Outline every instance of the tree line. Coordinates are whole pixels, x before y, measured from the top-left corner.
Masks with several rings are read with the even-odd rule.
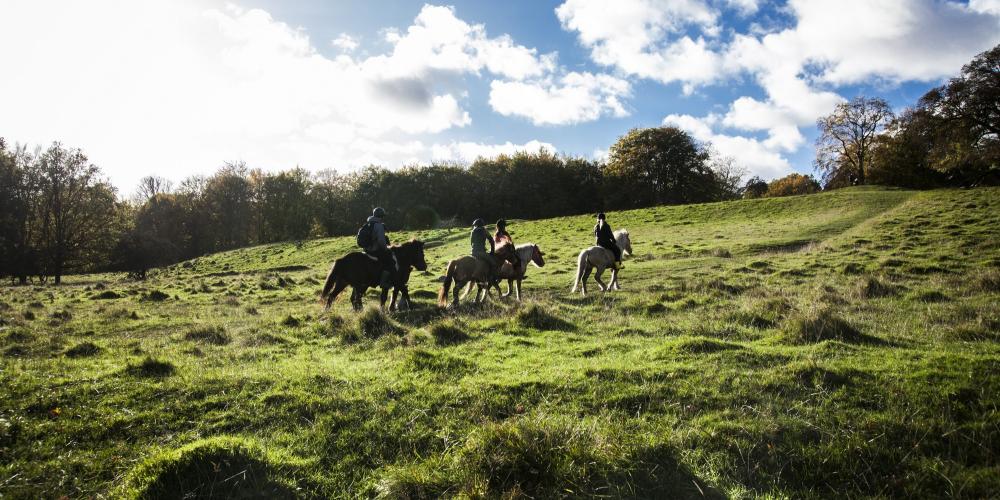
[[[148,269],[214,252],[256,244],[353,234],[377,205],[387,209],[387,225],[394,230],[466,225],[475,218],[541,218],[668,203],[687,203],[737,198],[739,174],[731,159],[722,160],[678,128],[632,130],[618,142],[607,162],[553,154],[546,150],[478,159],[470,164],[436,164],[391,170],[374,165],[346,175],[329,170],[312,174],[300,168],[273,173],[249,168],[242,162],[228,163],[210,176],[192,176],[175,185],[160,177],[144,177],[132,197],[122,198],[81,150],[57,144],[30,152],[23,146],[10,148],[0,139],[0,274],[24,283],[35,276],[42,282],[51,276],[57,284],[66,273],[115,270],[143,279]],[[669,147],[671,152],[646,157],[649,147]]]
[[[832,113],[818,120],[817,125],[820,134],[817,140],[814,167],[822,181],[824,189],[866,184],[887,185],[919,189],[939,187],[965,187],[1000,184],[1000,45],[978,55],[962,68],[960,75],[928,91],[913,105],[896,115],[884,98],[860,96],[838,105]],[[744,189],[747,197],[771,195],[792,191],[802,194],[819,190],[819,183],[810,176],[794,175],[767,184],[756,178],[750,180]]]
[[[329,169],[313,174],[299,168],[273,173],[249,168],[242,162],[228,163],[210,176],[191,176],[175,186],[165,179],[146,176],[131,197],[122,197],[81,150],[55,143],[43,150],[7,145],[0,137],[0,275],[25,283],[32,277],[59,282],[66,273],[113,270],[144,278],[147,270],[197,256],[250,245],[354,233],[375,206],[385,207],[390,230],[466,225],[475,218],[539,218],[661,205],[802,194],[857,184],[882,184],[916,188],[997,184],[1000,160],[1000,46],[981,54],[963,68],[961,75],[926,93],[917,104],[896,116],[883,99],[859,97],[839,105],[830,116],[820,118],[815,167],[821,180],[797,173],[767,183],[756,176],[743,183],[746,172],[734,158],[722,156],[681,129],[670,127],[632,129],[618,139],[603,161],[554,154],[545,150],[481,158],[467,165],[452,163],[405,167],[394,171],[374,165],[345,175]]]

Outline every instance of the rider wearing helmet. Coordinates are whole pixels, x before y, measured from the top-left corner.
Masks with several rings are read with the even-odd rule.
[[[473,256],[481,260],[489,265],[491,279],[496,273],[497,263],[494,257],[495,253],[495,242],[490,236],[485,228],[485,222],[480,218],[473,221],[473,229],[470,235],[471,244]],[[486,250],[486,242],[490,246],[488,253]]]
[[[384,288],[391,287],[392,272],[399,269],[389,249],[390,242],[386,232],[384,223],[385,211],[382,207],[378,207],[373,210],[372,216],[368,217],[367,222],[372,228],[372,234],[371,243],[368,247],[364,249],[365,253],[373,257],[377,258],[382,267],[382,271],[380,279],[380,285]]]
[[[617,244],[613,231],[606,220],[606,215],[602,212],[597,215],[597,224],[595,225],[594,232],[598,245],[611,251],[614,256],[615,262],[614,269],[621,269],[621,261],[622,251]]]
[[[496,223],[496,229],[493,238],[496,245],[496,253],[498,257],[510,254],[512,265],[516,268],[520,263],[511,235],[506,231],[506,221],[501,218]]]

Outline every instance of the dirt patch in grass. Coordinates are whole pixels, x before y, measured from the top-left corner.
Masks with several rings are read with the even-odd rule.
[[[541,330],[571,331],[576,329],[576,326],[550,313],[541,306],[537,304],[533,304],[525,308],[519,310],[515,318],[518,324],[525,327]]]
[[[472,338],[466,333],[464,325],[459,322],[451,320],[441,322],[435,323],[428,329],[430,334],[434,340],[435,344],[443,346],[456,344],[464,342]]]
[[[292,315],[288,315],[279,323],[283,326],[292,328],[296,328],[302,325],[302,320]]]
[[[72,358],[79,358],[95,356],[99,354],[102,350],[99,346],[91,342],[83,342],[65,351],[65,356]]]
[[[899,295],[901,287],[887,282],[883,279],[871,276],[862,281],[858,286],[857,292],[859,297],[863,299],[872,299],[889,297],[893,297]]]
[[[705,337],[691,337],[682,339],[664,346],[663,351],[658,357],[662,359],[666,353],[705,354],[731,350],[739,350],[745,348],[738,344]]]
[[[372,306],[364,310],[358,317],[355,332],[357,338],[376,339],[387,335],[400,336],[404,336],[407,330],[395,322],[379,307]]]
[[[912,298],[918,301],[928,303],[935,303],[946,302],[950,300],[948,296],[941,292],[936,290],[923,290],[912,294]]]
[[[441,497],[504,498],[723,498],[720,494],[692,474],[675,459],[673,450],[666,446],[633,446],[626,442],[625,436],[611,436],[590,423],[572,419],[542,415],[517,417],[479,427],[460,445],[448,452],[411,465],[388,468],[377,486],[378,494],[386,498],[437,498]]]
[[[272,456],[257,446],[241,439],[226,437],[214,437],[192,443],[179,449],[159,453],[135,468],[128,476],[125,498],[261,498],[284,499],[300,498],[305,490],[299,489],[306,484],[300,480],[297,468]]]
[[[169,295],[159,290],[152,290],[142,295],[140,299],[141,301],[150,302],[161,302],[166,300],[170,298]]]
[[[215,345],[225,345],[231,342],[231,337],[222,326],[214,326],[205,325],[194,327],[186,332],[184,336],[185,340],[195,341],[197,342]]]
[[[474,364],[467,360],[444,352],[437,351],[433,351],[417,348],[409,354],[406,362],[406,366],[413,371],[422,371],[431,372],[443,377],[452,378],[458,378],[474,369]]]
[[[824,308],[794,315],[786,321],[784,331],[786,341],[797,344],[821,342],[827,340],[835,340],[850,343],[881,343],[878,339],[865,335],[850,323],[842,318],[830,309]]]
[[[131,376],[143,378],[163,378],[174,374],[176,370],[173,364],[167,361],[159,360],[148,356],[136,365],[130,364],[126,367],[125,372]]]

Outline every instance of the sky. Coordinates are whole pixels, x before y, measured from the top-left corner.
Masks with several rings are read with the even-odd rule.
[[[82,149],[122,193],[131,193],[142,176],[157,175],[177,182],[190,175],[208,175],[227,162],[244,161],[249,167],[275,171],[297,167],[346,173],[374,163],[389,168],[436,162],[470,162],[477,157],[544,148],[563,154],[601,159],[618,137],[635,127],[678,126],[747,170],[768,180],[794,172],[811,173],[817,121],[839,103],[861,95],[884,97],[897,111],[914,103],[924,92],[952,77],[976,55],[1000,43],[1000,0],[790,0],[782,3],[759,0],[534,0],[417,2],[398,0],[236,0],[0,0],[0,138],[32,147],[58,141]]]

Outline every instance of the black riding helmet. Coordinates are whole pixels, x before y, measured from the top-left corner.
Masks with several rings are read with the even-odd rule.
[[[496,225],[499,228],[504,228],[506,227],[506,223],[505,219],[500,218],[502,219],[497,220]]]
[[[377,218],[384,218],[385,216],[385,211],[384,209],[380,207],[376,207],[373,211],[373,216]]]
[[[605,213],[602,212],[597,214],[597,219],[601,220],[605,220],[606,218],[606,217]]]
[[[485,223],[483,219],[479,218],[474,221],[473,222],[473,227],[481,227],[485,226]]]

